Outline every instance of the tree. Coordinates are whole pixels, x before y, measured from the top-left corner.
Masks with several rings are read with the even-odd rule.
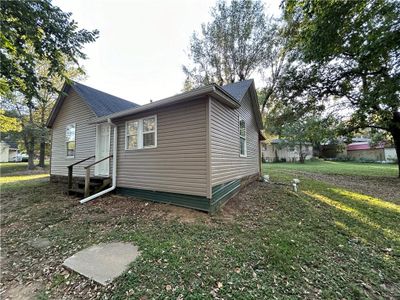
[[[329,0],[322,1],[312,0],[287,0],[283,3],[284,17],[292,29],[288,38],[289,51],[297,51],[297,60],[285,77],[285,85],[281,95],[283,101],[294,109],[308,111],[324,106],[327,101],[338,100],[341,104],[341,110],[350,112],[345,121],[347,131],[356,131],[363,128],[374,128],[387,131],[392,135],[398,157],[400,157],[400,42],[400,2],[389,0],[367,0],[351,1]],[[400,177],[400,161],[399,163],[399,179]]]
[[[18,119],[15,117],[7,115],[6,111],[2,109],[0,109],[0,131],[3,135],[3,133],[14,132],[19,132],[21,131],[21,127]]]
[[[307,144],[311,144],[314,149],[320,149],[321,144],[335,141],[337,136],[337,131],[334,129],[338,123],[336,119],[331,115],[322,115],[322,113],[317,111],[302,115],[292,111],[281,105],[282,103],[278,101],[278,105],[275,106],[267,112],[265,127],[268,134],[279,136],[283,141],[281,144],[282,147],[286,146],[292,148],[299,147],[299,152],[300,162],[304,163],[307,155],[312,154],[308,152]]]
[[[59,8],[52,5],[50,0],[39,0],[35,1],[0,1],[0,24],[1,28],[0,37],[0,43],[1,49],[0,53],[1,67],[0,92],[3,96],[7,91],[18,91],[28,100],[41,95],[37,92],[41,89],[50,89],[54,88],[48,78],[36,73],[37,65],[44,61],[49,61],[49,76],[56,75],[67,79],[64,73],[66,68],[66,62],[73,62],[78,65],[78,59],[85,59],[86,55],[81,51],[86,43],[94,42],[98,36],[98,30],[90,31],[79,29],[76,22],[71,19],[71,13],[64,12]]]
[[[34,120],[35,116],[36,105],[47,102],[43,95],[57,93],[58,86],[53,83],[55,77],[68,81],[67,64],[73,63],[79,69],[78,60],[87,58],[82,49],[86,43],[94,42],[98,36],[98,30],[90,31],[79,29],[75,21],[71,19],[71,13],[65,13],[59,8],[52,5],[50,0],[40,0],[36,1],[0,1],[0,24],[1,28],[0,37],[0,57],[1,63],[0,94],[3,98],[8,97],[15,107],[19,114],[24,134],[24,142],[29,156],[28,165],[29,170],[35,168],[33,163],[35,143],[39,134]],[[48,64],[45,74],[38,71],[43,64]]]
[[[260,67],[265,58],[268,53],[268,46],[271,39],[271,24],[265,15],[263,3],[258,0],[232,0],[230,4],[224,1],[219,1],[215,7],[211,10],[212,21],[206,24],[202,24],[201,33],[193,33],[190,44],[190,53],[189,58],[191,59],[193,66],[183,66],[183,70],[187,77],[185,84],[185,88],[191,88],[206,84],[215,83],[222,85],[240,80],[248,79],[251,74]]]
[[[290,57],[288,56],[287,45],[287,38],[285,32],[289,27],[281,20],[277,19],[271,24],[270,31],[270,38],[269,43],[267,46],[267,53],[264,60],[262,61],[260,69],[261,74],[265,83],[264,88],[258,92],[261,109],[261,112],[265,112],[269,105],[274,102],[279,101],[278,92],[280,85],[284,83],[282,79],[290,63]]]
[[[62,88],[64,81],[62,77],[56,74],[50,75],[50,63],[47,61],[42,61],[39,65],[38,63],[36,72],[42,76],[47,77],[51,85],[55,89],[41,89],[38,91],[39,97],[33,99],[35,106],[34,121],[39,133],[38,139],[40,144],[39,149],[39,162],[38,166],[44,168],[45,164],[46,146],[49,141],[49,131],[46,125],[46,122],[49,116],[57,98],[59,96],[59,92]],[[75,80],[78,79],[83,79],[85,73],[81,67],[76,67],[73,62],[64,62],[65,66],[64,74],[67,78]]]

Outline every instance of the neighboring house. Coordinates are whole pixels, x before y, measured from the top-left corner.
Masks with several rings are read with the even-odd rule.
[[[16,143],[10,142],[1,141],[0,144],[0,162],[10,162],[15,161],[16,158],[18,154],[18,148]]]
[[[361,141],[354,141],[353,139],[353,143],[347,145],[347,155],[349,159],[356,160],[360,160],[383,161],[396,161],[397,157],[395,149],[392,147],[388,147],[383,143],[371,147],[371,140]]]
[[[296,144],[295,146],[289,146],[284,140],[280,139],[274,139],[269,142],[262,142],[262,156],[266,162],[276,162],[283,161],[292,162],[296,162],[300,160],[300,154],[301,152],[305,154],[305,159],[308,160],[312,158],[313,154],[313,148],[310,143],[306,143],[301,145],[301,151],[300,148],[300,144]]]
[[[396,149],[393,147],[386,147],[385,145],[384,152],[384,156],[386,161],[397,161],[398,157],[397,156]]]
[[[350,144],[346,144],[344,138],[340,143],[332,144],[326,144],[321,146],[320,153],[320,157],[325,158],[332,158],[343,159],[358,160],[381,161],[393,161],[397,160],[397,157],[395,149],[393,146],[383,143],[377,145],[371,146],[371,139],[363,137],[356,137],[352,139]]]
[[[117,193],[159,202],[170,203],[206,211],[213,211],[238,191],[242,183],[257,179],[260,175],[260,146],[262,123],[254,83],[252,79],[220,87],[214,84],[206,86],[141,106],[77,83],[64,85],[62,96],[58,99],[46,125],[52,130],[51,178],[54,182],[65,180],[68,175],[68,166],[74,164],[72,177],[77,181],[89,172],[92,179],[113,177],[114,181],[111,189],[115,187]],[[84,167],[92,164],[96,161],[101,161],[85,171]],[[90,200],[87,196],[83,201]],[[85,184],[87,190],[90,184]]]
[[[347,158],[347,148],[346,144],[342,142],[338,143],[334,142],[336,143],[329,143],[323,144],[320,146],[319,153],[319,158],[335,159],[335,158],[339,159],[339,158],[343,159]]]

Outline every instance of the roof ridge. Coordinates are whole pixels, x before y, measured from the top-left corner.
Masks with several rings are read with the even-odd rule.
[[[249,88],[254,82],[254,79],[247,79],[241,81],[230,83],[219,87],[222,89],[226,92],[232,96],[240,103]]]
[[[135,105],[140,105],[135,103],[134,102],[111,94],[98,89],[87,85],[73,80],[71,80],[74,86],[75,84],[83,86],[85,86],[83,87],[88,88],[102,93],[113,97],[116,98],[132,103],[137,104]]]
[[[80,96],[82,97],[92,110],[98,117],[110,114],[135,107],[141,106],[133,102],[105,92],[78,82],[72,81],[71,85]]]

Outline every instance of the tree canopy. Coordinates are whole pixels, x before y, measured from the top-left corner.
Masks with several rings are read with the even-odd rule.
[[[77,24],[71,17],[71,13],[64,12],[56,6],[52,5],[51,0],[39,0],[35,1],[0,1],[0,8],[0,48],[1,71],[0,82],[0,94],[3,101],[7,100],[10,110],[16,113],[22,129],[21,134],[26,149],[29,156],[28,164],[29,170],[34,168],[33,160],[37,141],[40,140],[40,165],[44,166],[44,155],[48,133],[45,122],[52,105],[60,90],[63,82],[68,80],[74,75],[84,73],[78,61],[86,58],[83,49],[84,45],[95,41],[98,36],[98,30],[90,31],[78,28]]]
[[[18,91],[28,99],[41,96],[37,92],[41,89],[55,89],[48,77],[40,75],[36,72],[38,64],[43,61],[49,62],[48,75],[56,75],[68,79],[65,73],[66,61],[73,62],[78,65],[78,60],[87,58],[82,49],[86,43],[94,42],[99,34],[97,30],[90,31],[83,29],[79,29],[77,23],[71,19],[71,13],[67,13],[52,4],[50,0],[39,0],[35,1],[0,1],[0,45],[1,49],[0,53],[1,67],[0,92],[2,96],[9,92]]]
[[[268,46],[271,39],[271,21],[265,16],[264,7],[261,1],[241,0],[232,0],[229,4],[225,1],[218,1],[216,5],[211,11],[212,20],[206,24],[202,24],[201,31],[193,33],[190,44],[190,51],[189,55],[192,65],[188,66],[183,66],[183,70],[187,77],[185,85],[188,88],[210,83],[225,84],[246,79],[256,70],[260,67],[268,54]]]
[[[15,132],[20,132],[21,130],[21,126],[19,121],[17,118],[12,116],[8,116],[5,110],[4,109],[0,109],[0,132],[2,133]]]
[[[338,109],[349,113],[344,120],[347,132],[369,127],[385,130],[392,134],[399,158],[400,156],[400,44],[400,2],[388,0],[367,0],[351,1],[329,0],[322,1],[312,0],[285,0],[283,6],[285,19],[290,29],[288,37],[289,51],[295,51],[298,59],[293,63],[289,72],[285,75],[281,98],[285,104],[303,112],[317,109],[324,110],[328,102],[336,99],[339,104]]]

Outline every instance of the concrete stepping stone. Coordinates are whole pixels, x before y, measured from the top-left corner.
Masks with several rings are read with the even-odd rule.
[[[35,238],[29,241],[28,244],[33,247],[39,249],[43,249],[48,247],[52,244],[51,243],[47,238],[43,238],[40,237],[36,238]]]
[[[128,267],[140,254],[137,247],[130,243],[115,242],[113,243],[102,243],[85,249],[78,252],[64,261],[63,266],[97,282],[105,286],[123,273]]]

